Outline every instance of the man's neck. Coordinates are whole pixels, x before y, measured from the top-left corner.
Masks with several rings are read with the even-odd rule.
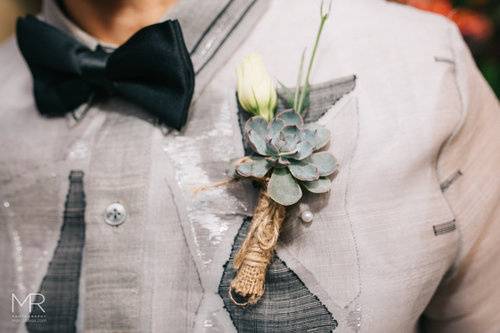
[[[177,0],[74,0],[63,0],[62,3],[66,12],[70,19],[85,31],[103,42],[118,45],[122,44],[137,31],[144,27],[158,22],[170,8],[174,6]]]

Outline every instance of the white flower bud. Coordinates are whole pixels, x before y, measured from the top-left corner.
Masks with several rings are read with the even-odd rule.
[[[267,71],[260,55],[254,53],[246,56],[237,69],[238,86],[237,88],[239,101],[244,110],[253,114],[262,116],[269,121],[273,118],[275,109],[277,104],[277,95],[273,80]]]

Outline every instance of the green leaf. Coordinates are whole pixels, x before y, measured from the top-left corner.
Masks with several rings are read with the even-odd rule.
[[[297,179],[304,181],[313,181],[318,179],[319,177],[319,171],[315,165],[306,162],[300,161],[293,161],[288,167],[292,175]]]
[[[316,139],[315,137],[316,133],[314,130],[306,128],[301,132],[301,139],[308,142],[314,147],[316,143]]]
[[[291,164],[291,162],[287,159],[281,156],[280,156],[277,161],[277,163],[281,165],[282,166],[287,166]]]
[[[310,156],[313,152],[314,148],[309,142],[305,141],[302,141],[297,144],[297,153],[289,157],[298,160],[302,160]]]
[[[307,85],[307,88],[302,107],[301,114],[304,114],[304,111],[308,109],[309,109],[310,105],[310,87],[311,86]]]
[[[329,192],[331,189],[331,183],[330,179],[326,178],[321,178],[319,179],[314,181],[306,182],[302,182],[302,184],[309,192],[318,194],[323,193]]]
[[[274,137],[278,136],[281,131],[285,126],[285,123],[281,120],[275,118],[269,125],[267,131],[267,133],[268,139],[272,139]]]
[[[268,162],[272,163],[276,163],[278,161],[279,157],[275,156],[270,156],[265,158]]]
[[[300,128],[304,125],[304,123],[302,117],[296,112],[292,110],[288,110],[281,112],[276,115],[276,119],[282,120],[284,122],[285,126],[296,126]]]
[[[251,131],[252,130],[263,137],[267,134],[267,129],[268,123],[263,117],[259,116],[255,116],[249,119],[248,119],[246,123],[245,124],[245,133],[247,133]]]
[[[269,156],[270,154],[269,149],[268,151],[266,140],[265,142],[265,137],[259,134],[254,130],[251,129],[247,134],[247,135],[251,148],[257,153],[264,156]]]
[[[316,151],[321,149],[325,147],[329,142],[331,137],[331,132],[323,126],[316,124],[308,124],[306,127],[307,130],[314,131],[314,140],[310,142],[314,145],[314,150]],[[305,132],[307,133],[307,140],[309,141],[311,136],[310,136],[309,132]]]
[[[264,177],[271,168],[271,164],[265,159],[260,157],[251,157],[251,160],[245,163],[241,164],[236,167],[236,170],[238,174],[244,177],[253,177],[260,178]]]
[[[302,79],[304,68],[304,64],[306,49],[304,49],[301,57],[298,74],[297,79],[295,94],[293,102],[293,109],[297,111],[299,100],[299,99],[301,92]]]
[[[281,137],[287,141],[290,140],[297,140],[297,142],[300,138],[301,131],[300,130],[296,125],[287,125],[281,130],[280,134],[280,138]]]
[[[299,144],[301,131],[297,126],[285,126],[281,131],[277,138],[280,143],[279,146],[279,153],[287,153],[292,154],[297,151],[297,144]],[[273,142],[274,146],[277,146],[276,142]]]
[[[328,152],[321,152],[317,153],[313,153],[307,161],[315,165],[318,169],[321,177],[329,176],[334,173],[337,169],[337,162],[334,156]]]
[[[287,168],[277,168],[279,169],[274,169],[268,187],[268,195],[276,202],[284,206],[288,206],[292,205],[296,203],[301,199],[302,195],[302,191],[298,183],[294,179],[290,173]]]
[[[254,116],[248,120],[245,124],[245,133],[252,149],[259,154],[264,156],[268,156],[270,154],[267,148],[266,139],[268,123],[263,117],[259,116]]]
[[[301,93],[296,111],[300,114],[304,114],[304,112],[303,111],[307,109],[310,105],[310,85],[307,79],[306,81],[301,89]]]
[[[323,11],[323,4],[321,7],[320,24],[315,40],[311,57],[309,63],[304,85],[301,93],[296,111],[301,114],[303,110],[307,109],[306,104],[308,104],[309,97],[310,77],[312,69],[316,56],[322,32],[323,32],[324,26],[328,18],[330,9],[326,12]],[[330,4],[331,7],[331,1]]]

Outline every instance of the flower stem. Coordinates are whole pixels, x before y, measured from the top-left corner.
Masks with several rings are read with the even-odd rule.
[[[299,99],[301,90],[301,85],[302,81],[303,71],[305,56],[306,50],[305,48],[302,54],[299,68],[299,72],[298,74],[296,87],[293,106],[294,110],[298,110],[297,108],[299,103]]]
[[[309,81],[312,70],[313,65],[315,60],[320,40],[325,24],[328,19],[332,3],[330,0],[329,8],[327,12],[323,12],[323,3],[321,4],[320,15],[321,19],[319,28],[316,37],[314,45],[312,54],[309,62],[308,69],[304,84],[301,93],[296,111],[300,114],[303,110],[302,109],[304,106],[304,102],[308,92],[310,85]]]

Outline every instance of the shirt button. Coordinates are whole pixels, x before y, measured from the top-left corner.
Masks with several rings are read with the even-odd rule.
[[[105,213],[105,222],[110,225],[112,226],[116,226],[120,225],[125,222],[126,218],[127,218],[127,214],[125,209],[124,206],[119,203],[113,203],[106,208]]]

